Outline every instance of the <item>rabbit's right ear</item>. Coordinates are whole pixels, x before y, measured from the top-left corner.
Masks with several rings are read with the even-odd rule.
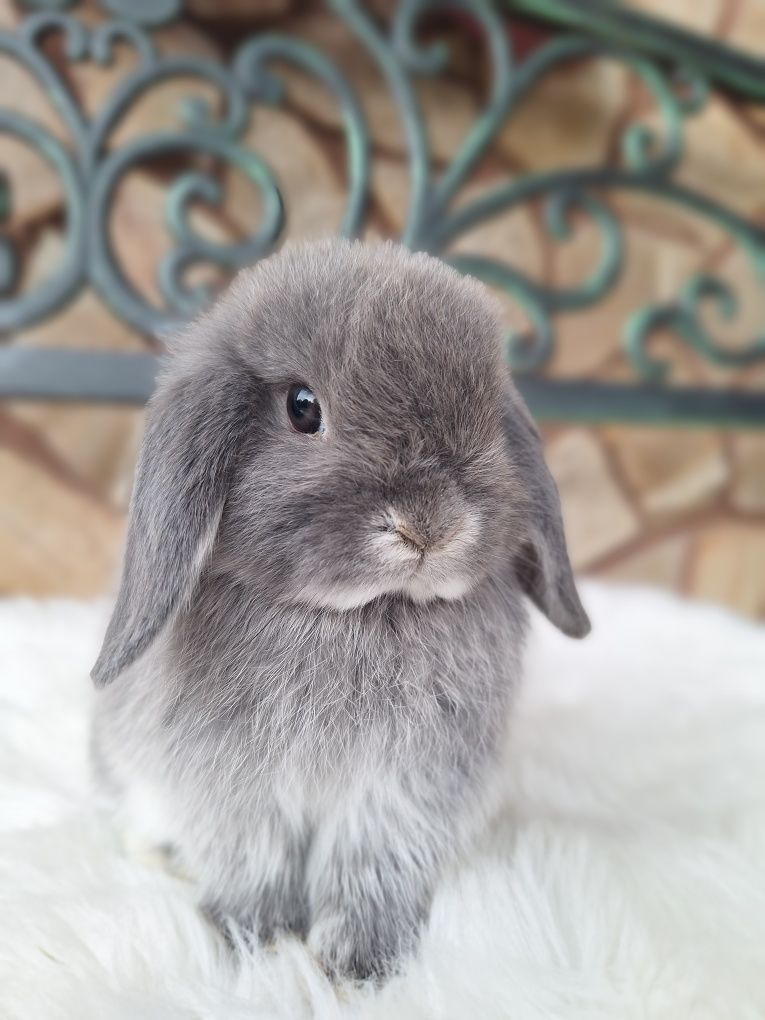
[[[516,558],[516,572],[521,585],[528,596],[556,627],[569,637],[582,638],[590,632],[590,622],[579,598],[567,549],[557,487],[543,456],[541,437],[525,404],[517,391],[512,386],[505,414],[505,434],[512,453],[513,464],[528,498],[527,525],[527,539]]]
[[[91,675],[97,687],[111,682],[146,649],[171,617],[191,595],[213,545],[243,432],[252,419],[257,383],[243,371],[228,371],[209,357],[201,357],[196,368],[187,366],[181,375],[173,374],[161,382],[148,408],[146,430],[138,462],[132,498],[120,591],[99,656]]]

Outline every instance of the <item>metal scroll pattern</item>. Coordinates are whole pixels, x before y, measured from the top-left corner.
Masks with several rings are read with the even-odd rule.
[[[683,157],[683,126],[705,103],[709,87],[699,70],[665,70],[648,58],[585,36],[556,36],[517,64],[500,14],[493,4],[479,0],[402,0],[384,29],[357,0],[329,0],[329,5],[376,61],[399,111],[407,143],[410,201],[402,240],[411,247],[429,251],[506,292],[524,308],[531,328],[508,337],[508,358],[519,373],[539,374],[553,354],[556,315],[602,301],[617,280],[625,257],[623,230],[607,199],[617,191],[645,192],[711,221],[745,252],[754,273],[765,281],[765,230],[677,181],[676,172]],[[196,57],[171,57],[159,53],[147,28],[178,16],[182,0],[102,0],[113,19],[91,29],[63,10],[67,0],[27,0],[27,5],[49,8],[30,15],[16,31],[0,33],[0,52],[24,65],[51,99],[71,141],[66,147],[41,124],[0,106],[0,129],[36,150],[57,172],[65,199],[67,232],[59,269],[36,290],[13,296],[19,265],[10,240],[0,238],[0,330],[11,331],[52,315],[89,282],[117,315],[148,335],[183,323],[211,298],[206,289],[186,284],[188,269],[204,262],[232,270],[262,258],[279,244],[284,224],[283,196],[268,164],[268,153],[255,154],[241,142],[252,105],[284,101],[277,65],[289,61],[330,89],[343,113],[349,194],[339,231],[352,237],[362,228],[370,174],[369,138],[360,101],[339,69],[321,51],[293,37],[263,33],[245,41],[229,66]],[[552,69],[581,58],[609,58],[627,67],[651,94],[661,125],[656,131],[639,122],[624,129],[617,164],[531,173],[507,181],[464,204],[455,199],[499,130],[533,86]],[[175,244],[156,272],[165,307],[154,308],[134,289],[121,270],[108,234],[110,210],[120,181],[133,168],[157,156],[206,154],[239,169],[260,192],[262,215],[257,232],[238,243],[213,242],[196,233],[189,214],[194,202],[221,203],[221,183],[212,175],[198,170],[181,174],[167,190],[166,221]],[[437,10],[467,14],[480,30],[492,71],[488,99],[451,164],[440,174],[434,172],[416,86],[418,79],[443,73],[449,58],[445,46],[419,42],[421,20]],[[474,225],[529,201],[543,202],[546,228],[554,241],[569,238],[575,216],[589,219],[600,239],[600,256],[580,284],[572,288],[548,287],[522,274],[511,262],[451,252],[453,242]],[[625,326],[622,341],[639,380],[660,384],[668,368],[652,355],[650,340],[657,329],[670,329],[700,357],[720,365],[741,366],[765,357],[765,333],[734,349],[718,341],[708,330],[706,310],[710,303],[725,318],[735,318],[737,298],[724,280],[705,273],[690,279],[672,301],[636,309]],[[216,87],[222,113],[197,100],[184,105],[177,130],[148,135],[112,149],[111,136],[134,102],[158,83],[191,76]],[[40,44],[51,31],[62,36],[67,60],[110,64],[116,43],[131,45],[137,61],[96,115],[89,119]],[[9,196],[0,175],[0,220],[9,210]]]

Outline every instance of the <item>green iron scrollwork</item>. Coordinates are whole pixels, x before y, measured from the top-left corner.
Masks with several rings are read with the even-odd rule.
[[[180,16],[183,10],[184,0],[101,0],[101,6],[108,15],[118,18],[122,21],[150,27],[154,27],[172,22]],[[26,8],[44,11],[63,11],[75,6],[80,0],[20,0]]]
[[[685,206],[721,227],[748,253],[754,274],[765,279],[765,232],[714,201],[676,182],[672,176],[683,156],[683,122],[701,109],[708,94],[708,82],[694,69],[663,70],[648,59],[589,37],[554,38],[515,68],[506,32],[493,6],[462,0],[403,0],[396,10],[388,39],[354,0],[332,0],[332,7],[349,22],[376,57],[400,105],[407,132],[412,194],[404,241],[439,255],[510,294],[526,311],[533,327],[530,333],[508,337],[508,358],[518,373],[541,370],[555,348],[551,314],[585,308],[603,298],[618,277],[625,254],[621,226],[600,196],[619,189],[639,191]],[[622,165],[529,174],[495,188],[455,211],[449,211],[453,199],[497,132],[523,98],[544,75],[556,67],[583,58],[611,58],[632,70],[653,97],[662,121],[661,136],[643,124],[629,125],[622,137]],[[431,181],[422,119],[410,77],[442,72],[449,56],[441,46],[417,47],[416,25],[425,13],[449,8],[471,14],[483,32],[493,70],[493,84],[489,101],[454,160],[438,181]],[[510,266],[480,256],[449,255],[449,245],[470,227],[532,199],[548,199],[546,225],[556,241],[569,237],[573,210],[590,217],[601,237],[601,261],[579,287],[566,290],[543,288]],[[735,315],[736,302],[726,282],[703,275],[689,281],[676,303],[639,310],[626,325],[622,342],[638,374],[650,382],[662,379],[662,368],[650,358],[647,348],[654,329],[669,327],[701,356],[728,366],[747,365],[765,356],[765,335],[734,351],[714,342],[701,324],[699,309],[702,299],[715,296],[728,319]]]
[[[275,104],[282,102],[285,94],[279,79],[268,66],[269,61],[276,59],[288,62],[307,72],[329,89],[336,99],[342,111],[347,148],[347,179],[348,197],[345,213],[338,232],[346,236],[355,236],[360,232],[364,216],[370,175],[369,136],[362,108],[355,94],[344,77],[323,54],[299,40],[287,36],[269,35],[246,42],[239,51],[234,62],[234,73],[248,97]]]
[[[624,231],[607,200],[618,191],[642,192],[681,206],[714,224],[745,252],[757,277],[765,280],[765,230],[679,182],[685,122],[704,106],[711,86],[691,39],[672,37],[675,68],[653,59],[645,45],[626,49],[616,20],[599,9],[589,19],[566,0],[523,0],[519,8],[559,9],[561,18],[590,33],[553,37],[517,63],[499,6],[484,0],[401,0],[385,27],[357,0],[328,0],[328,4],[377,63],[399,112],[405,139],[411,191],[402,242],[437,255],[510,295],[525,311],[530,328],[508,336],[507,356],[546,415],[555,401],[575,418],[576,401],[589,401],[589,417],[615,414],[614,394],[591,383],[575,391],[566,381],[540,378],[555,349],[555,316],[588,308],[604,298],[618,279],[625,257]],[[268,168],[268,154],[255,155],[241,141],[252,105],[284,102],[285,94],[275,66],[285,61],[308,73],[333,94],[343,117],[347,154],[348,200],[339,231],[352,237],[362,229],[370,175],[369,137],[360,101],[338,68],[323,53],[296,38],[268,33],[245,40],[229,67],[204,59],[161,56],[141,24],[154,25],[178,14],[181,0],[136,4],[127,0],[103,0],[103,5],[123,19],[89,30],[61,12],[31,15],[17,33],[0,33],[0,50],[24,64],[50,96],[71,137],[71,152],[41,126],[0,108],[0,128],[35,148],[55,169],[62,183],[67,211],[67,249],[56,274],[34,293],[0,300],[0,329],[15,329],[56,311],[89,281],[118,316],[148,335],[175,327],[210,299],[209,291],[184,283],[188,269],[204,261],[232,270],[268,254],[280,240],[285,217],[279,185]],[[609,59],[629,69],[651,97],[659,117],[658,131],[638,122],[625,126],[616,165],[557,169],[516,176],[461,204],[460,192],[499,131],[534,86],[553,70],[582,59]],[[118,185],[130,169],[157,156],[207,154],[239,169],[260,192],[263,217],[256,234],[238,243],[216,244],[195,233],[188,216],[193,202],[221,203],[221,184],[211,175],[196,170],[182,175],[169,189],[165,214],[174,246],[157,270],[164,309],[151,307],[132,287],[121,270],[109,239],[109,214]],[[702,311],[713,304],[723,318],[734,319],[738,305],[729,284],[705,272],[689,280],[673,301],[636,310],[624,327],[623,346],[639,380],[634,391],[644,402],[624,397],[629,418],[665,417],[666,366],[651,354],[651,339],[657,330],[670,330],[701,358],[735,368],[765,358],[765,334],[734,350],[713,339]],[[491,84],[486,102],[452,161],[441,173],[434,172],[417,91],[418,79],[443,73],[450,57],[443,43],[422,44],[419,29],[428,16],[448,11],[468,15],[480,33],[491,70]],[[549,286],[527,277],[513,263],[452,250],[460,235],[486,220],[530,202],[542,203],[544,226],[554,241],[566,241],[584,218],[596,229],[601,244],[597,261],[574,287]],[[177,130],[135,140],[113,151],[108,146],[115,129],[137,98],[163,80],[192,76],[216,87],[225,108],[219,116],[199,101],[187,105]],[[52,30],[63,34],[68,59],[109,63],[117,41],[134,47],[138,63],[90,122],[41,50],[40,39]],[[740,394],[738,419],[727,403],[699,394],[678,404],[677,418],[700,421],[723,412],[728,420],[765,421],[765,407]],[[9,241],[0,240],[0,292],[9,292],[19,269]],[[722,48],[713,65],[716,79],[726,80]],[[31,6],[70,6],[55,0],[25,0]],[[0,178],[0,219],[5,200]]]
[[[74,143],[72,153],[40,125],[11,110],[0,109],[0,131],[9,132],[38,151],[54,167],[64,191],[68,242],[57,273],[28,294],[0,302],[0,330],[20,329],[52,314],[89,281],[115,314],[145,334],[159,334],[178,327],[212,298],[207,289],[187,287],[183,278],[190,267],[205,261],[232,270],[252,263],[273,249],[282,231],[284,216],[281,192],[266,161],[241,144],[253,101],[277,102],[282,96],[278,81],[267,65],[274,59],[290,61],[310,73],[333,91],[344,111],[348,137],[349,196],[340,231],[351,234],[357,231],[362,220],[369,175],[367,131],[359,104],[340,72],[316,49],[290,38],[270,36],[245,43],[231,69],[210,60],[161,56],[144,30],[130,23],[106,22],[91,31],[68,15],[49,13],[30,16],[19,33],[0,33],[0,51],[17,60],[32,73],[51,98]],[[176,154],[213,156],[239,169],[260,192],[263,217],[256,233],[241,242],[225,244],[208,240],[194,231],[188,214],[194,201],[217,205],[224,199],[218,179],[203,172],[189,172],[176,179],[166,197],[166,221],[175,245],[157,268],[158,285],[167,307],[156,310],[133,287],[122,272],[109,235],[110,211],[120,182],[130,170],[151,159]],[[108,140],[138,98],[162,81],[193,77],[215,86],[224,102],[226,111],[218,118],[201,100],[186,104],[178,130],[144,136],[110,152]],[[39,47],[46,33],[61,32],[69,61],[91,59],[105,66],[112,61],[115,43],[130,44],[138,57],[136,67],[123,79],[93,120],[87,121],[72,93]],[[6,241],[0,251],[0,283],[8,287],[19,269],[13,247]]]

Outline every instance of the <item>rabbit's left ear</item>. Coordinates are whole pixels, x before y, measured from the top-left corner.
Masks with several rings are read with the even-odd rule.
[[[99,656],[91,675],[97,687],[109,683],[145,651],[194,590],[213,545],[245,428],[254,418],[256,384],[243,369],[225,365],[211,350],[179,364],[171,362],[148,407],[145,434],[136,471],[120,590]]]
[[[514,389],[507,403],[504,418],[505,432],[513,465],[519,475],[528,497],[527,523],[528,527],[527,537],[516,556],[515,569],[521,585],[528,596],[556,627],[569,637],[582,638],[589,633],[591,625],[577,592],[566,544],[557,486],[544,460],[541,437],[522,398]]]

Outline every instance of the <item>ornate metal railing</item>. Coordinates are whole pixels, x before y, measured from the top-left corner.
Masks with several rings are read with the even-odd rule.
[[[738,303],[729,282],[704,272],[692,277],[672,300],[636,308],[613,343],[624,347],[635,381],[619,383],[553,378],[545,373],[554,348],[556,316],[601,302],[618,280],[624,260],[624,230],[608,201],[617,192],[641,192],[682,207],[717,226],[747,255],[754,275],[765,280],[765,228],[679,182],[685,123],[702,108],[712,87],[765,103],[765,63],[641,16],[605,0],[507,0],[503,5],[473,0],[401,0],[385,28],[356,0],[327,0],[378,65],[399,111],[406,142],[411,197],[401,239],[409,246],[431,252],[511,295],[524,309],[531,328],[508,335],[507,355],[536,414],[545,418],[765,425],[765,393],[672,385],[650,342],[656,330],[670,331],[700,359],[733,368],[765,360],[765,327],[744,346],[720,343],[710,332],[703,311],[711,303],[723,318],[735,318]],[[283,102],[284,93],[276,65],[288,62],[313,76],[333,93],[342,113],[347,155],[347,202],[338,231],[353,236],[363,228],[370,177],[370,140],[361,102],[339,68],[320,50],[295,37],[270,33],[247,38],[228,65],[203,58],[162,55],[153,44],[150,28],[179,16],[182,0],[101,0],[114,19],[92,27],[57,9],[75,5],[64,0],[25,0],[34,11],[13,31],[0,32],[0,53],[24,65],[48,94],[69,134],[69,146],[9,105],[0,106],[0,129],[33,148],[54,167],[64,192],[67,240],[57,271],[33,290],[17,294],[18,255],[9,237],[0,237],[0,332],[10,334],[58,312],[85,286],[91,286],[115,315],[149,338],[176,327],[211,299],[206,288],[186,284],[188,268],[207,262],[232,270],[265,256],[280,242],[284,224],[283,199],[265,153],[248,151],[242,140],[252,104]],[[614,165],[568,168],[518,175],[455,208],[453,200],[501,128],[533,85],[557,66],[585,57],[607,57],[627,67],[653,98],[662,126],[657,132],[638,122],[624,128],[619,159]],[[256,233],[237,243],[214,242],[196,232],[189,215],[194,201],[217,204],[223,199],[218,179],[198,169],[181,174],[167,190],[166,221],[175,245],[156,270],[165,308],[157,309],[140,294],[123,273],[109,234],[109,212],[119,183],[130,170],[150,158],[207,154],[238,168],[260,192],[262,216]],[[481,32],[492,74],[488,100],[448,168],[435,174],[416,88],[418,78],[442,74],[449,55],[441,44],[420,44],[417,31],[423,17],[441,9],[468,15]],[[0,396],[142,402],[150,394],[156,365],[156,354],[34,349],[7,343],[0,345]],[[555,241],[568,237],[574,213],[596,226],[602,244],[598,263],[578,287],[552,287],[529,277],[514,266],[512,250],[504,261],[452,252],[452,244],[470,227],[524,203],[544,201],[546,228]],[[197,78],[216,86],[225,101],[220,115],[199,100],[186,104],[176,131],[150,134],[111,149],[110,138],[134,103],[157,83],[176,78]],[[61,34],[67,61],[111,62],[116,43],[133,47],[137,62],[98,112],[88,119],[42,44],[49,33]],[[504,21],[506,13],[530,15],[575,29],[575,34],[555,34],[520,63],[514,59]],[[13,199],[0,174],[0,223]]]

